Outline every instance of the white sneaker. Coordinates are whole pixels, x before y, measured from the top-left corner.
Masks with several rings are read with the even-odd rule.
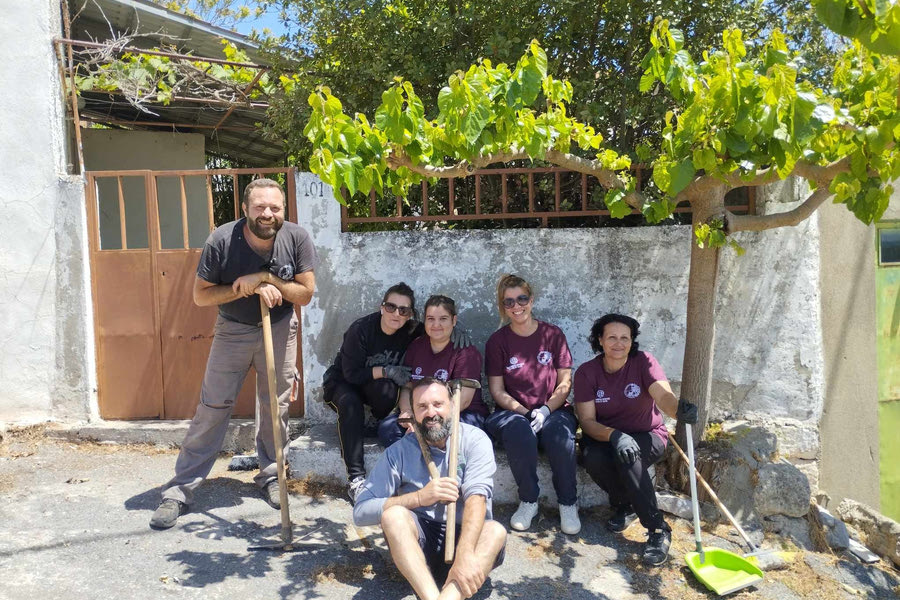
[[[351,504],[355,505],[358,496],[362,490],[364,485],[366,481],[366,478],[362,476],[358,476],[349,483],[348,488],[348,495],[351,501]]]
[[[559,509],[562,533],[574,535],[580,532],[581,524],[578,514],[577,504],[569,505],[563,505],[559,504]]]
[[[519,531],[524,531],[530,528],[533,519],[536,515],[538,511],[538,504],[535,502],[527,502],[521,501],[518,508],[512,516],[510,522],[511,529],[512,528]]]

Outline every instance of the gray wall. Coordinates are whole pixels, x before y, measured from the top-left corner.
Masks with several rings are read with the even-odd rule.
[[[93,395],[93,355],[87,270],[83,186],[80,179],[66,176],[66,150],[61,85],[51,39],[60,34],[59,3],[55,0],[41,0],[34,2],[5,2],[0,27],[0,54],[9,58],[0,64],[0,148],[0,177],[6,183],[0,190],[0,202],[5,212],[0,227],[0,290],[0,339],[4,351],[0,355],[0,421],[29,422],[55,417],[62,419],[87,417]]]
[[[83,145],[86,169],[91,171],[114,170],[185,170],[205,168],[205,141],[203,135],[160,132],[89,129],[83,131]],[[179,179],[175,177],[157,177],[161,241],[163,248],[183,248]],[[147,222],[144,178],[139,176],[123,177],[123,194],[126,216],[126,233],[129,248],[147,248]],[[98,197],[101,243],[101,249],[121,249],[120,220],[116,178],[103,178],[98,181]],[[185,193],[188,207],[189,241],[191,247],[202,247],[210,229],[207,213],[207,193],[204,177],[185,177]]]
[[[494,287],[500,272],[516,272],[536,286],[535,315],[560,326],[567,336],[577,365],[592,358],[586,338],[592,321],[606,312],[632,313],[642,324],[641,347],[656,354],[671,381],[680,382],[684,344],[686,299],[691,231],[685,226],[634,228],[400,232],[354,234],[340,233],[340,208],[328,190],[320,197],[313,174],[299,174],[297,187],[301,221],[313,235],[320,257],[315,298],[304,311],[304,367],[307,385],[307,415],[314,420],[334,420],[334,414],[321,403],[321,378],[339,346],[343,332],[354,319],[376,309],[386,287],[403,279],[415,289],[419,306],[432,293],[445,293],[458,301],[461,319],[480,349],[498,324]],[[723,252],[717,322],[713,418],[749,418],[772,423],[782,437],[782,454],[806,466],[814,483],[818,444],[817,430],[824,399],[824,363],[819,324],[818,223],[815,217],[795,228],[737,235],[747,254],[740,258],[731,250]],[[782,211],[794,205],[783,200],[797,197],[793,184],[784,184],[761,195],[765,211]]]
[[[880,505],[878,404],[875,296],[876,235],[875,227],[862,225],[843,205],[826,204],[819,211],[821,227],[824,233],[821,245],[822,332],[825,343],[825,358],[827,373],[825,407],[821,422],[822,451],[821,456],[821,486],[831,495],[833,505],[848,497],[866,503],[877,509]],[[900,219],[900,190],[894,194],[883,220]]]

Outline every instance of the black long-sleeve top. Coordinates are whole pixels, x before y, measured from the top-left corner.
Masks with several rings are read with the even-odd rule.
[[[378,366],[397,365],[401,363],[407,347],[411,341],[422,334],[424,329],[422,324],[411,320],[403,327],[391,335],[385,334],[381,328],[381,315],[379,311],[355,320],[344,334],[343,341],[332,366],[325,372],[324,383],[331,383],[338,380],[343,380],[354,385],[363,385],[373,380],[372,368]]]

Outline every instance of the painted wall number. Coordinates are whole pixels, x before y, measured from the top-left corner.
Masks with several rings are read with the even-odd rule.
[[[324,197],[324,182],[318,181],[311,181],[306,184],[304,192],[304,197]]]

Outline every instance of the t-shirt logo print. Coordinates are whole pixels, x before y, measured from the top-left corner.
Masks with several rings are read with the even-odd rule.
[[[447,381],[449,378],[449,374],[447,370],[445,369],[439,369],[434,373],[434,377],[443,381]]]
[[[286,264],[279,267],[276,274],[280,279],[287,281],[292,280],[294,276],[294,271],[293,266],[289,264]]]
[[[609,401],[609,397],[605,397],[605,391],[601,389],[597,389],[595,403],[606,403]]]
[[[520,363],[518,357],[512,356],[509,360],[509,365],[505,368],[509,372],[524,367],[524,363]]]
[[[624,388],[624,393],[627,398],[635,398],[641,394],[641,388],[637,384],[631,383]]]
[[[551,352],[544,350],[537,353],[537,359],[540,364],[545,365],[549,365],[552,361],[553,356]]]

